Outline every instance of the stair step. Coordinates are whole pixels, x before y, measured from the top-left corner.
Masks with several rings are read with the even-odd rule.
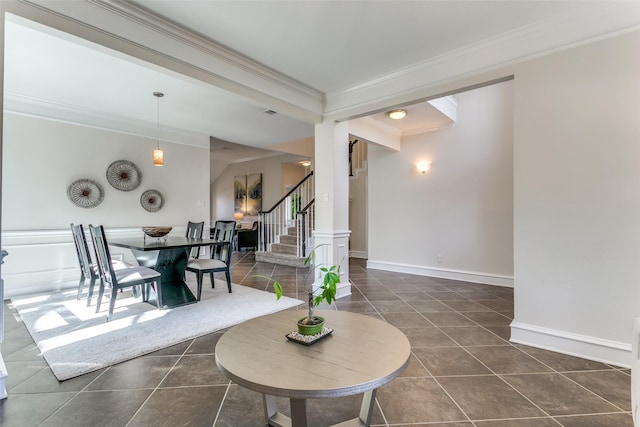
[[[255,257],[256,261],[273,263],[274,264],[290,266],[297,267],[308,267],[304,265],[304,258],[301,258],[294,255],[261,251],[257,251],[259,252],[255,252]]]
[[[288,227],[287,230],[287,235],[292,236],[297,236],[298,232],[297,227]]]
[[[297,245],[297,236],[285,235],[281,235],[280,238],[280,242],[278,242],[282,244],[293,245]]]
[[[297,255],[297,248],[295,245],[291,245],[279,243],[273,243],[271,246],[271,250],[272,252],[288,254],[295,255]]]

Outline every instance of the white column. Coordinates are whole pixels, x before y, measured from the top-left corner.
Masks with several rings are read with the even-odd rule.
[[[349,182],[348,161],[349,128],[348,122],[338,123],[328,121],[315,125],[315,208],[316,212],[314,238],[316,248],[316,265],[340,265],[341,276],[341,282],[338,287],[337,298],[350,295],[349,268],[349,237],[350,233],[348,219]],[[320,281],[317,275],[315,281]]]

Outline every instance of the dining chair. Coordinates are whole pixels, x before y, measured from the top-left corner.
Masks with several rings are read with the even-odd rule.
[[[82,295],[83,290],[86,279],[90,279],[87,300],[87,307],[91,302],[96,281],[100,278],[97,266],[93,261],[90,252],[83,226],[82,224],[75,224],[71,223],[70,226],[75,245],[76,251],[81,272],[78,287],[77,299],[80,300]],[[112,260],[113,269],[120,269],[132,265],[118,260]],[[137,289],[135,289],[133,294],[137,296]]]
[[[200,222],[194,222],[188,221],[187,229],[185,236],[187,238],[194,238],[201,239],[203,234],[204,226],[204,221]],[[189,253],[189,259],[195,258],[199,258],[200,248],[199,246],[195,247],[192,247]]]
[[[236,223],[235,221],[216,221],[211,237],[215,240],[227,243],[220,245],[214,245],[210,247],[210,258],[204,258],[192,259],[187,263],[186,271],[194,272],[197,276],[197,294],[196,299],[200,302],[202,290],[203,275],[209,273],[212,287],[215,288],[214,273],[219,272],[225,273],[229,293],[232,292],[230,273],[230,268],[232,249],[232,243],[234,235]]]
[[[103,226],[95,226],[89,225],[97,260],[99,274],[101,279],[100,287],[97,302],[96,313],[100,311],[101,301],[107,284],[111,289],[111,296],[107,321],[111,320],[115,306],[118,290],[130,287],[134,289],[136,286],[141,285],[143,302],[148,302],[150,291],[150,286],[153,284],[156,294],[156,302],[158,309],[162,309],[162,294],[160,273],[153,269],[141,266],[131,266],[118,269],[114,269],[111,261],[111,257]]]

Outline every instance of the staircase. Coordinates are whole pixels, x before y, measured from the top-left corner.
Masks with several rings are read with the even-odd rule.
[[[313,172],[311,172],[270,209],[259,213],[259,233],[258,250],[255,255],[257,261],[269,262],[281,265],[300,267],[305,267],[304,260],[308,249],[312,241],[312,232],[315,220],[314,199],[314,185]]]
[[[313,172],[311,172],[270,209],[259,213],[259,233],[258,250],[255,255],[257,261],[297,267],[305,267],[304,262],[306,255],[314,248],[313,233],[315,226],[315,210],[314,199],[315,193]],[[358,179],[358,174],[367,171],[368,143],[353,138],[349,144],[349,165],[350,179]]]
[[[282,265],[297,267],[304,267],[304,256],[298,256],[298,247],[297,243],[298,239],[298,227],[287,227],[287,233],[279,235],[279,241],[271,244],[271,251],[259,251],[255,253],[256,260],[266,262]]]
[[[271,246],[271,251],[275,253],[294,255],[297,256],[298,254],[298,248],[297,244],[298,236],[298,227],[287,227],[287,233],[279,236],[279,243],[273,243]]]

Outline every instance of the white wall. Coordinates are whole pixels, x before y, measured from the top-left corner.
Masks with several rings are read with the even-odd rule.
[[[512,285],[513,268],[513,82],[507,82],[458,94],[458,120],[454,127],[435,132],[403,137],[400,152],[390,152],[381,149],[369,152],[369,226],[368,241],[369,267],[504,285]],[[432,163],[430,171],[422,175],[414,166],[421,160],[427,160]]]
[[[632,320],[640,314],[640,125],[640,32],[635,32],[531,61],[515,67],[515,223],[515,321],[512,327],[512,340],[628,366]]]
[[[367,226],[368,222],[367,201],[368,171],[366,168],[354,171],[354,176],[349,178],[349,226],[351,233],[349,237],[349,252],[351,257],[366,259],[368,258],[367,239]],[[366,142],[359,142],[364,145],[366,151]]]
[[[177,228],[171,233],[181,233],[188,220],[197,221],[207,220],[209,209],[209,174],[208,149],[165,143],[161,144],[165,154],[165,167],[153,167],[150,154],[156,142],[149,139],[110,131],[13,114],[5,112],[4,117],[2,213],[2,243],[9,253],[2,268],[8,297],[22,290],[29,291],[42,290],[41,285],[47,282],[59,282],[79,277],[69,223],[103,224],[108,229],[122,229],[141,234],[140,227],[146,225],[169,225]],[[132,161],[141,170],[142,182],[138,188],[129,192],[118,191],[106,181],[106,169],[112,162],[121,159]],[[102,185],[105,200],[98,206],[90,209],[76,207],[67,198],[67,188],[72,182],[81,178],[93,179]],[[140,195],[147,189],[156,189],[164,195],[165,203],[161,210],[154,213],[147,212],[140,204]]]

